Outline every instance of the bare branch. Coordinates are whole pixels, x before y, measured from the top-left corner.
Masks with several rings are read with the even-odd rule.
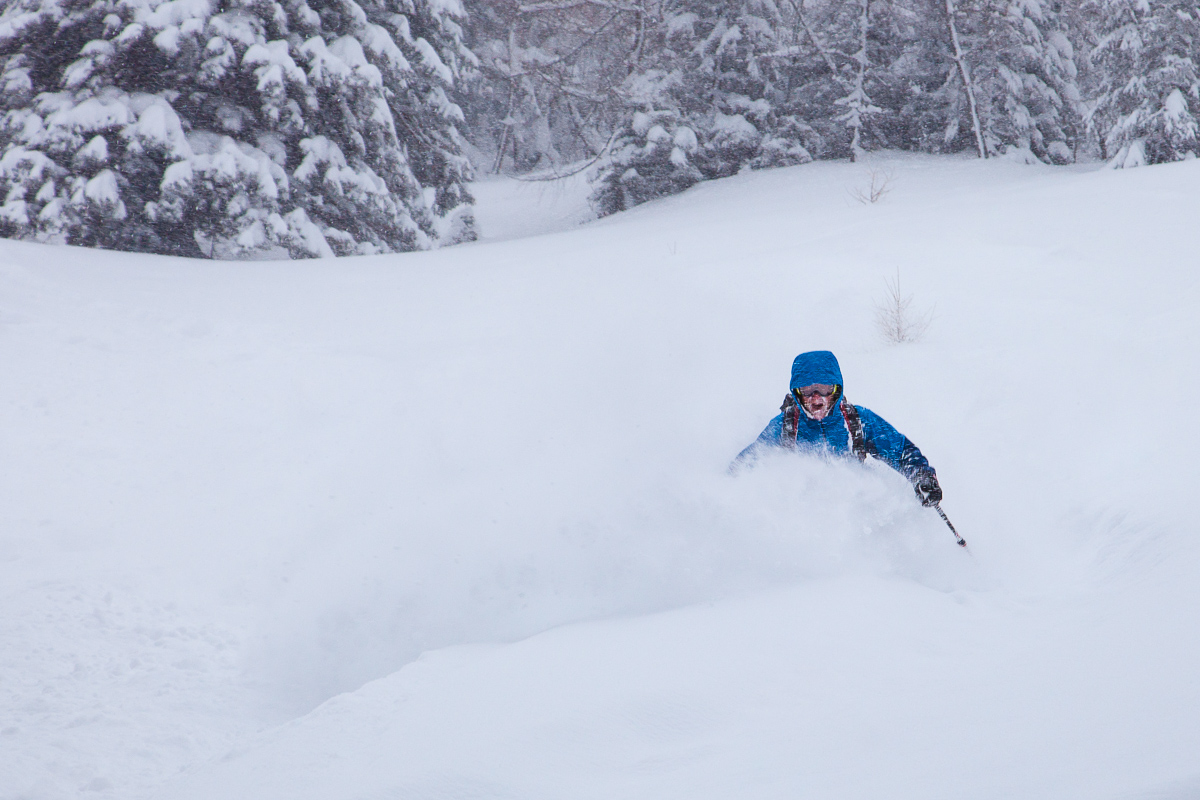
[[[851,196],[863,204],[873,204],[878,202],[889,193],[892,176],[888,171],[872,170],[870,174],[870,184],[866,187],[857,187],[850,191]]]
[[[599,161],[609,149],[616,138],[620,131],[618,130],[613,133],[605,144],[593,158],[585,162],[580,166],[566,173],[560,173],[554,172],[550,175],[544,177],[514,176],[515,179],[524,182],[548,182],[575,176],[588,169]]]
[[[582,89],[566,85],[554,79],[541,71],[537,71],[532,74],[554,88],[561,92],[574,98],[597,104],[606,102],[609,98],[607,96],[594,94]]]
[[[597,6],[612,9],[623,12],[637,13],[642,11],[641,7],[605,0],[547,0],[549,1],[518,6],[519,13],[528,14],[550,11],[567,10],[587,5]]]
[[[886,280],[887,291],[882,301],[875,305],[877,329],[885,341],[895,344],[914,342],[920,339],[927,330],[932,321],[934,311],[914,312],[911,308],[913,299],[911,295],[904,295],[901,290],[899,270],[897,269],[895,280]]]
[[[599,27],[587,32],[586,36],[582,42],[572,50],[548,61],[535,61],[525,62],[533,67],[533,72],[540,72],[539,68],[551,67],[561,63],[568,62],[588,46],[619,17],[620,11],[612,15]],[[532,73],[522,70],[518,71],[516,59],[514,55],[516,51],[515,42],[510,33],[510,59],[513,64],[509,73],[500,72],[507,78],[513,78],[525,76]]]

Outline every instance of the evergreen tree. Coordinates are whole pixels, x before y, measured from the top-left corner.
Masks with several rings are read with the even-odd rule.
[[[1082,113],[1073,48],[1057,12],[1045,0],[909,0],[912,20],[903,49],[891,66],[891,73],[909,81],[911,92],[894,109],[895,118],[907,129],[904,138],[918,149],[935,152],[971,149],[984,158],[1011,150],[1054,163],[1071,162],[1081,135]]]
[[[786,100],[779,110],[794,120],[803,120],[806,133],[806,149],[815,157],[854,157],[875,128],[871,125],[880,110],[871,99],[877,72],[870,68],[873,62],[871,50],[863,47],[864,36],[869,42],[873,32],[870,25],[862,26],[862,2],[806,3],[802,0],[789,0],[784,7],[786,20],[779,30],[781,42],[777,63],[786,76]]]
[[[704,175],[693,163],[699,149],[699,144],[694,130],[681,122],[678,112],[668,110],[652,112],[636,112],[631,121],[614,142],[610,156],[598,174],[592,203],[598,214],[604,216],[627,209],[652,199],[681,192],[704,179]]]
[[[630,77],[622,89],[630,104],[630,120],[619,134],[609,156],[597,172],[594,202],[600,214],[610,213],[663,194],[680,191],[698,180],[730,176],[744,167],[756,168],[801,163],[812,159],[800,140],[807,128],[800,120],[777,112],[776,103],[785,97],[784,76],[776,57],[781,46],[777,34],[783,18],[774,0],[677,0],[667,5],[655,36],[651,67]]]
[[[1000,0],[982,8],[969,35],[971,52],[976,56],[975,80],[982,91],[980,111],[986,146],[990,154],[1012,147],[1020,151],[1029,151],[1043,161],[1066,163],[1072,161],[1080,116],[1073,48],[1063,31],[1058,15],[1046,0]]]
[[[467,161],[461,156],[456,125],[463,115],[447,94],[464,62],[470,60],[457,20],[462,10],[451,0],[323,0],[310,4],[302,0],[196,0],[12,0],[0,16],[0,83],[6,86],[0,161],[0,233],[10,236],[161,253],[218,256],[284,247],[294,256],[402,251],[472,237]]]
[[[1116,167],[1177,161],[1200,153],[1200,9],[1193,0],[1094,0],[1088,5],[1097,18],[1096,26],[1100,35],[1090,56],[1095,76],[1095,104],[1089,119],[1099,137],[1104,153]]]

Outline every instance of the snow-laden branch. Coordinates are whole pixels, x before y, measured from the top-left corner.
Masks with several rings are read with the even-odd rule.
[[[792,2],[798,20],[810,41],[820,54],[828,67],[835,81],[848,91],[851,89],[850,85],[840,74],[829,49],[823,45],[809,24],[803,12],[802,2]]]

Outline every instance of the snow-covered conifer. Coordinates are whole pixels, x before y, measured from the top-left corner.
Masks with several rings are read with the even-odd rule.
[[[701,181],[705,177],[693,162],[700,148],[695,131],[681,121],[676,111],[669,111],[637,112],[626,129],[621,132],[611,147],[611,154],[600,172],[592,200],[594,208],[602,216],[625,210],[652,199],[680,192]]]
[[[1200,7],[1192,0],[1094,0],[1090,5],[1098,17],[1098,40],[1091,54],[1096,94],[1090,120],[1111,163],[1117,167],[1169,162],[1200,154]]]
[[[862,133],[869,117],[881,113],[882,109],[875,105],[867,91],[867,79],[871,64],[869,49],[869,39],[871,31],[871,7],[870,0],[859,0],[856,9],[854,30],[856,42],[852,49],[854,65],[852,81],[847,81],[849,90],[845,96],[837,100],[834,104],[845,107],[845,112],[838,118],[846,123],[851,132],[850,153],[851,159],[857,161],[862,153]]]
[[[1053,163],[1072,161],[1080,136],[1081,105],[1074,51],[1055,6],[1044,0],[903,0],[905,14],[897,15],[905,42],[888,67],[898,83],[907,83],[908,93],[890,108],[891,124],[901,126],[906,145],[929,151],[974,149],[982,158],[1010,150]]]
[[[748,166],[752,168],[802,163],[812,158],[800,140],[805,124],[776,110],[776,103],[785,98],[784,75],[775,56],[779,48],[778,31],[783,19],[775,0],[679,0],[668,5],[656,34],[652,66],[630,76],[622,90],[630,105],[630,118],[597,174],[596,206],[602,214],[688,187],[697,180],[729,176]]]
[[[1080,117],[1074,50],[1051,3],[1041,0],[1003,0],[985,11],[981,19],[983,27],[972,32],[976,38],[974,45],[978,56],[974,79],[983,90],[983,102],[980,110],[987,146],[992,153],[1008,147],[1030,152],[1041,160],[1056,163],[1071,162],[1079,131],[1077,123]]]
[[[467,163],[460,153],[457,126],[463,115],[448,94],[464,61],[469,60],[458,21],[463,11],[456,0],[224,0],[13,0],[0,15],[0,80],[6,87],[0,145],[1,232],[9,236],[174,254],[219,256],[284,247],[295,257],[417,249],[472,236]]]

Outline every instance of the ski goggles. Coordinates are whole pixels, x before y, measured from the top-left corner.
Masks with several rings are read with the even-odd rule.
[[[836,395],[838,390],[837,386],[814,385],[812,386],[791,389],[793,393],[798,400],[810,399],[817,396],[824,397],[830,397]]]

